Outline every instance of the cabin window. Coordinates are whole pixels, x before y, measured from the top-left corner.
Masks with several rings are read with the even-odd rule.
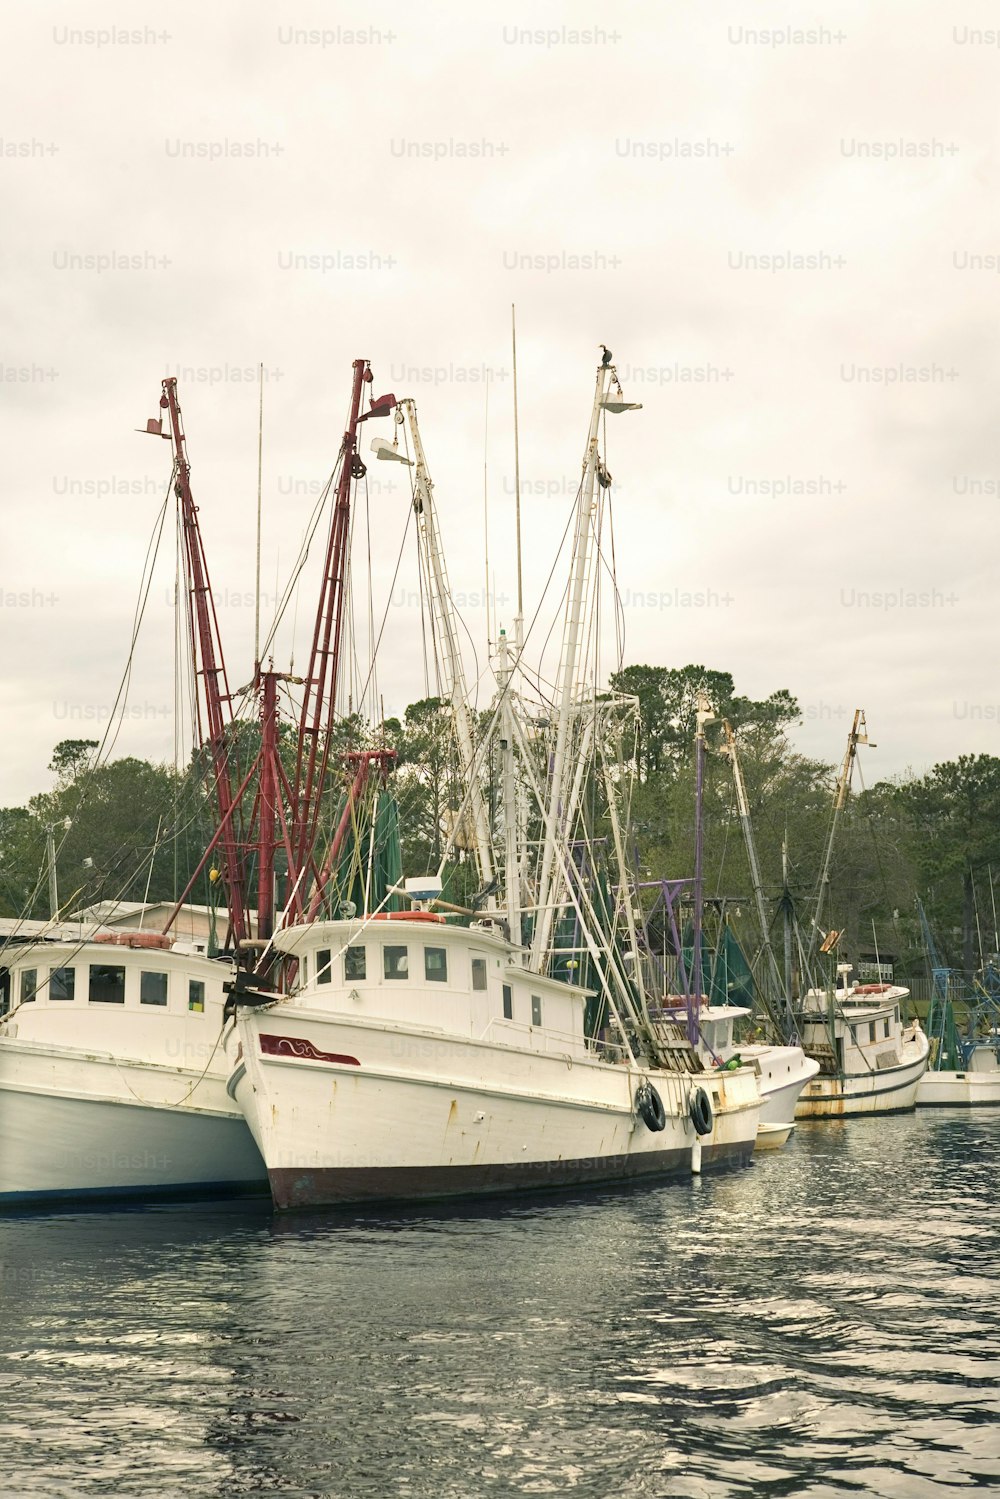
[[[890,1023],[888,1019],[885,1019],[884,1024],[884,1038],[888,1038],[890,1034]]]
[[[503,1003],[503,1014],[504,1018],[509,1020],[513,1018],[513,1010],[512,987],[508,984],[502,985]]]
[[[387,946],[383,949],[384,969],[384,975],[387,980],[405,980],[408,976],[408,949],[404,946]]]
[[[300,987],[306,987],[308,984],[308,958],[304,955],[299,961],[299,981]]]
[[[447,982],[447,953],[445,948],[437,947],[425,947],[424,951],[425,961],[425,980],[432,982]]]
[[[166,1007],[168,1002],[168,975],[164,972],[141,971],[140,976],[140,1004]]]
[[[189,994],[188,1005],[189,1011],[203,1013],[205,1009],[205,982],[198,980],[189,980]]]
[[[345,980],[366,980],[366,949],[364,945],[358,946],[349,946],[346,950],[344,958],[344,964]]]
[[[483,991],[487,989],[487,963],[485,958],[474,957],[471,961],[472,987],[473,991]]]
[[[531,995],[531,1022],[532,1026],[541,1026],[542,1022],[542,1004],[540,996]]]
[[[869,1023],[869,1041],[874,1043],[876,1039],[876,1023],[873,1021]]]
[[[49,990],[49,999],[59,1001],[73,1001],[75,997],[75,969],[71,967],[50,969]]]
[[[34,1002],[37,988],[37,969],[22,969],[20,977],[20,1003]]]
[[[315,960],[316,965],[315,976],[317,984],[331,983],[331,951],[327,949],[321,949],[316,951]]]
[[[117,965],[91,964],[89,968],[89,1003],[104,1003],[125,1004],[125,967]]]

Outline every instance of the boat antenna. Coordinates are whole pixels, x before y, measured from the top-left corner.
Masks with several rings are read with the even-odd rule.
[[[489,657],[491,646],[489,551],[488,502],[488,434],[490,374],[488,370],[485,385],[484,435],[483,490],[484,542],[484,579],[485,585],[484,600],[486,632],[487,660]]]
[[[262,444],[264,367],[262,361],[259,367],[259,401],[258,446],[257,501],[256,535],[255,609],[254,658],[255,670],[259,669],[260,661],[260,617],[261,541],[262,503]]]
[[[882,971],[879,952],[877,934],[874,916],[871,921],[877,973],[877,980],[880,984],[882,980]]]
[[[994,936],[994,953],[1000,951],[1000,936],[998,936],[997,923],[997,915],[994,885],[991,865],[988,865],[988,871],[993,918]]]
[[[512,347],[512,371],[514,422],[515,498],[516,554],[517,580],[517,613],[515,621],[515,647],[519,656],[523,645],[523,591],[521,525],[521,500],[519,462],[519,438],[516,339],[516,305],[512,303],[511,311]]]

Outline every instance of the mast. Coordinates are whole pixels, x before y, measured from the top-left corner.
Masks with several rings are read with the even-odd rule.
[[[46,827],[46,854],[48,869],[49,913],[51,919],[55,920],[58,916],[59,908],[57,881],[56,853],[54,834],[54,828],[51,824]]]
[[[639,409],[639,403],[625,403],[610,352],[602,345],[604,357],[598,371],[577,500],[574,539],[560,662],[555,699],[556,732],[550,772],[545,839],[542,850],[536,896],[536,917],[532,945],[532,967],[539,971],[548,952],[557,893],[564,883],[557,869],[555,842],[565,842],[575,809],[570,797],[576,770],[573,752],[584,708],[580,659],[594,567],[593,548],[605,486],[610,482],[599,456],[599,426],[602,413]],[[611,399],[612,385],[619,398]]]
[[[856,708],[845,753],[836,785],[829,831],[824,853],[824,859],[817,890],[816,904],[811,927],[806,961],[810,964],[817,950],[820,932],[820,923],[828,891],[832,855],[839,818],[845,804],[850,786],[858,745],[869,743],[864,711]]]
[[[786,1006],[783,1014],[771,1004],[765,984],[761,986],[761,993],[769,1018],[783,1038],[789,1038],[795,1029],[790,1010],[790,946],[791,936],[786,912],[785,941],[785,979],[783,985],[771,942],[766,898],[735,734],[728,720],[722,720],[726,742],[725,751],[731,762],[738,815],[744,839],[763,950],[767,958],[770,971],[768,978],[774,980],[779,993],[784,991]]]
[[[368,359],[356,359],[353,363],[353,377],[348,420],[341,444],[339,476],[328,536],[324,568],[299,721],[292,806],[294,855],[289,913],[292,921],[302,917],[308,869],[318,876],[314,853],[335,720],[349,552],[351,482],[364,476],[366,469],[358,453],[359,425],[370,417],[386,415],[396,403],[393,395],[370,401],[370,410],[361,413],[362,393],[373,378]]]
[[[511,306],[513,412],[514,422],[515,503],[517,606],[515,621],[515,647],[519,655],[523,647],[523,592],[520,477],[519,454],[518,392],[517,373],[516,324],[515,304]]]
[[[443,695],[449,699],[462,777],[469,795],[469,817],[480,880],[483,890],[493,884],[495,874],[489,818],[478,767],[471,709],[458,632],[458,622],[448,578],[432,483],[417,419],[415,402],[410,398],[399,402],[398,408],[409,430],[414,450],[414,505],[417,521],[418,539],[426,576],[432,616],[442,648],[441,664]]]
[[[695,791],[695,859],[694,882],[694,937],[692,975],[692,1004],[693,1014],[689,1013],[689,1038],[694,1045],[697,1035],[697,1019],[703,997],[704,983],[702,967],[703,892],[703,856],[704,834],[703,803],[705,751],[705,726],[715,719],[705,691],[699,689],[697,696],[695,747],[696,786]]]
[[[789,873],[788,858],[787,826],[782,842],[782,878],[783,882],[782,899],[784,977],[784,986],[785,1004],[790,1015],[792,1010],[792,948],[791,901],[788,877]]]
[[[497,680],[500,698],[500,732],[499,736],[502,810],[504,841],[504,889],[506,916],[512,945],[517,948],[522,944],[522,901],[521,828],[515,766],[515,730],[513,721],[514,707],[511,695],[513,670],[510,657],[510,645],[505,632],[501,629],[498,639]]]
[[[232,722],[232,696],[228,684],[217,617],[198,518],[190,487],[190,469],[175,376],[162,380],[161,408],[167,411],[170,433],[162,433],[162,420],[147,423],[147,432],[172,439],[175,493],[180,503],[185,582],[189,597],[192,632],[191,645],[195,678],[196,730],[199,745],[208,749],[211,758],[212,778],[220,831],[219,842],[226,888],[231,932],[237,945],[249,935],[249,921],[243,869],[234,822],[235,808],[229,752],[228,730]],[[201,694],[196,690],[200,678]]]

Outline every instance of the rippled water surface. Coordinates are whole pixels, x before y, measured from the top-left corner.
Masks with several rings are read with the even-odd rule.
[[[569,1492],[590,1496],[946,1496],[1000,1490],[997,1165],[1000,1117],[936,1111],[895,1119],[801,1126],[798,1138],[739,1174],[653,1189],[376,1217],[273,1219],[262,1205],[71,1213],[1,1219],[0,1492],[7,1494],[447,1496]]]

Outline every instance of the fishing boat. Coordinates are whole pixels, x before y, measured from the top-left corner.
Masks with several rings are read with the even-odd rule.
[[[265,1161],[275,1204],[285,1209],[661,1179],[748,1162],[755,1143],[760,1103],[754,1068],[706,1069],[693,1044],[694,1025],[652,1015],[636,966],[635,900],[626,876],[619,792],[600,748],[630,705],[598,691],[587,675],[597,590],[595,548],[609,476],[598,442],[604,416],[629,410],[607,350],[597,377],[574,520],[573,547],[557,687],[545,705],[527,706],[520,571],[514,637],[496,641],[496,694],[489,727],[480,740],[473,731],[454,604],[447,581],[435,500],[412,401],[396,406],[413,459],[376,440],[377,456],[410,463],[426,587],[437,632],[441,699],[450,709],[465,798],[450,818],[450,841],[476,862],[481,889],[469,907],[458,911],[443,898],[442,870],[403,880],[396,847],[377,832],[391,795],[391,750],[352,754],[336,833],[319,857],[281,829],[289,862],[290,897],[254,966],[244,966],[232,990],[232,1025],[225,1033],[230,1095],[243,1110]],[[606,900],[612,884],[596,881],[581,805],[585,786],[598,793],[612,832],[620,898]],[[352,417],[342,451],[338,509],[347,512],[350,475],[358,471],[357,430]],[[337,670],[329,652],[306,674],[307,685],[324,676],[329,709]],[[484,798],[483,766],[491,755],[500,782],[495,816]],[[336,640],[340,629],[336,605],[326,597],[317,616]],[[542,834],[537,847],[526,842],[525,796]],[[323,715],[308,687],[302,717]],[[357,361],[352,413],[358,413]]]
[[[939,1106],[960,1107],[1000,1106],[1000,1032],[993,1032],[990,1036],[976,1041],[967,1049],[964,1066],[951,1068],[930,1067],[921,1077],[916,1096],[917,1107]]]
[[[754,1068],[761,1100],[756,1149],[775,1149],[785,1144],[793,1130],[796,1103],[803,1088],[819,1071],[819,1064],[806,1056],[798,1042],[789,1006],[782,1003],[779,984],[772,999],[766,986],[772,975],[777,979],[777,965],[770,943],[762,880],[735,734],[724,719],[725,753],[733,773],[737,809],[743,831],[760,928],[763,983],[758,983],[727,923],[726,901],[716,898],[711,904],[720,912],[714,949],[705,952],[704,841],[704,786],[707,726],[715,721],[715,714],[704,690],[697,693],[694,745],[695,771],[695,854],[693,879],[646,882],[642,888],[657,890],[644,927],[645,946],[657,969],[663,992],[669,979],[683,987],[683,997],[662,1000],[663,1013],[678,1021],[692,1006],[692,994],[698,998],[694,1010],[699,1054],[706,1066],[728,1071],[743,1064]],[[730,965],[737,957],[745,967],[744,983],[762,1013],[730,1002]],[[690,958],[684,961],[678,909],[690,883],[693,898]],[[739,1022],[778,1037],[773,1041],[735,1042],[734,1027]],[[664,951],[657,959],[649,939],[649,923],[654,917],[665,939]],[[666,941],[676,960],[668,966]]]
[[[930,1046],[930,1061],[917,1089],[916,1106],[978,1107],[1000,1105],[1000,1001],[995,963],[987,963],[971,982],[941,960],[922,901],[916,902],[931,972],[931,997],[926,1023]],[[956,1011],[964,1013],[964,1030],[959,1027]]]
[[[819,1075],[805,1087],[796,1109],[797,1120],[906,1112],[915,1108],[918,1087],[928,1065],[929,1041],[916,1018],[905,1025],[901,1009],[910,997],[907,988],[892,984],[849,985],[850,963],[837,964],[838,987],[810,989],[801,1001],[802,1038],[805,1051],[820,1063]]]
[[[907,1112],[915,1107],[917,1088],[929,1062],[929,1042],[916,1017],[907,1022],[903,1017],[911,995],[907,988],[888,982],[851,984],[852,963],[835,961],[842,934],[839,930],[824,931],[821,922],[829,891],[834,846],[838,825],[850,792],[859,746],[870,745],[864,709],[855,710],[834,792],[830,821],[806,945],[798,942],[802,973],[813,977],[796,1002],[795,1015],[805,1053],[819,1063],[819,1075],[805,1087],[796,1108],[796,1119],[810,1119]],[[815,982],[823,959],[835,965],[835,976],[826,984]],[[877,970],[882,971],[876,950]]]
[[[274,938],[277,951],[295,957],[310,977],[294,995],[237,1010],[237,1025],[227,1036],[231,1095],[243,1109],[267,1166],[274,1202],[280,1208],[493,1193],[680,1176],[717,1166],[746,1164],[755,1142],[759,1101],[752,1070],[710,1072],[702,1068],[680,1028],[661,1021],[656,1057],[628,1055],[621,1043],[598,1043],[584,1031],[587,991],[529,970],[493,923],[456,927],[418,903],[385,921],[321,922],[283,930]]]
[[[229,801],[220,807],[221,838],[213,841],[187,890],[163,915],[160,907],[108,901],[76,922],[60,920],[55,885],[55,854],[50,841],[50,921],[10,923],[0,950],[4,1000],[0,1013],[0,1206],[70,1200],[266,1192],[264,1165],[241,1112],[226,1091],[227,1069],[219,1043],[225,1000],[223,985],[233,972],[232,952],[215,953],[210,942],[187,935],[200,913],[185,900],[218,841],[234,889],[242,885]],[[164,380],[161,406],[167,417],[150,421],[146,431],[173,439],[173,479],[184,542],[182,567],[189,603],[188,618],[199,621],[200,637],[192,639],[194,680],[216,685],[215,709],[232,700],[225,682],[196,508],[193,502],[175,379]],[[226,754],[226,722],[220,710],[208,721],[208,783],[225,795],[218,773]],[[125,928],[112,923],[132,917]]]
[[[263,1163],[241,1113],[227,1094],[225,1060],[219,1046],[225,997],[222,986],[232,967],[195,950],[194,944],[142,929],[123,931],[65,925],[42,937],[9,938],[0,950],[0,964],[10,973],[8,1009],[0,1021],[0,1207],[73,1200],[203,1194],[217,1196],[267,1190]]]

